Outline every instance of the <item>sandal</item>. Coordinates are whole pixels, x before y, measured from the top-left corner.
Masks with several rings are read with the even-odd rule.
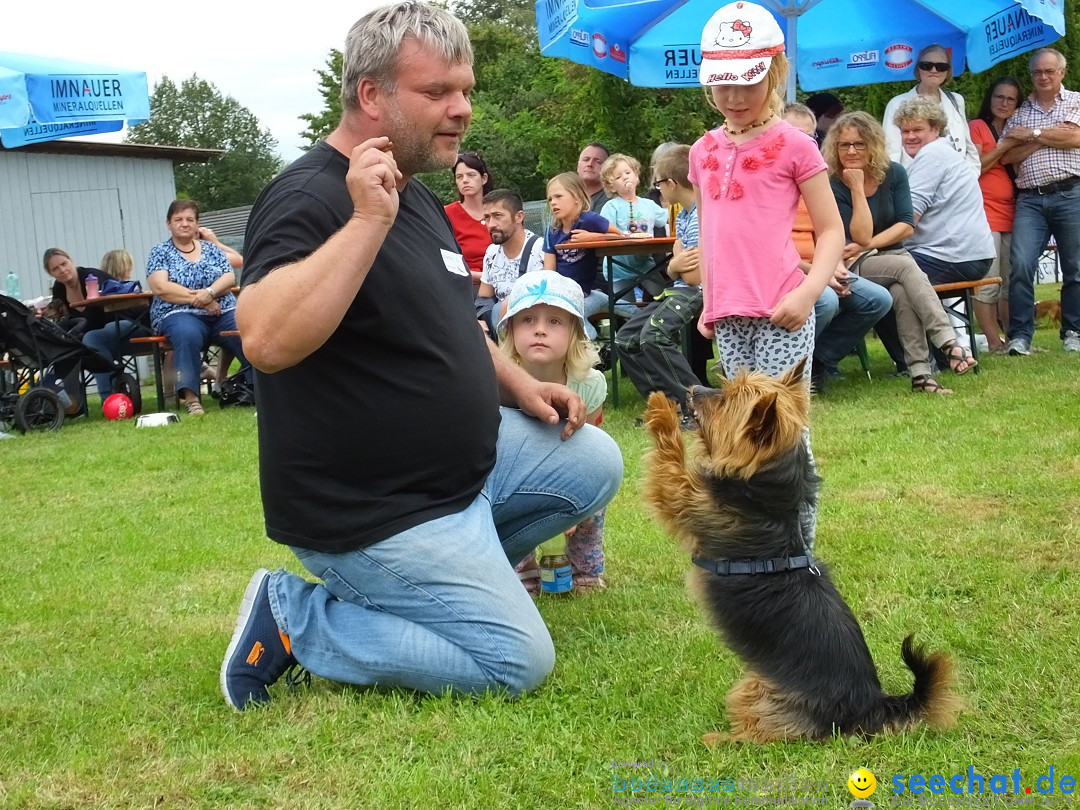
[[[911,384],[912,391],[918,393],[943,394],[952,394],[953,391],[941,385],[931,375],[920,375],[913,378]]]
[[[203,415],[206,413],[198,399],[190,399],[185,402],[187,413],[192,416]]]
[[[573,571],[573,584],[572,589],[575,594],[582,594],[605,589],[607,585],[604,579],[601,575],[594,575],[582,574],[575,568]]]
[[[531,561],[527,558],[515,568],[517,575],[523,586],[532,598],[536,601],[541,591],[540,571],[534,557]]]
[[[978,364],[969,350],[956,342],[954,341],[940,348],[945,356],[953,373],[958,375],[962,375],[973,368]]]

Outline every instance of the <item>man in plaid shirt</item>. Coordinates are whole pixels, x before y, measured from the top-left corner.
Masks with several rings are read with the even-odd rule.
[[[1016,183],[1018,190],[1010,256],[1012,267],[1010,280],[1008,333],[1010,355],[1029,355],[1034,328],[1034,285],[1039,257],[1051,235],[1055,238],[1063,277],[1061,296],[1061,334],[1065,351],[1080,352],[1080,93],[1062,88],[1066,65],[1066,58],[1056,50],[1044,47],[1034,53],[1029,63],[1035,91],[1020,107],[1006,125],[1002,138],[1014,143],[1000,160],[1017,167]]]

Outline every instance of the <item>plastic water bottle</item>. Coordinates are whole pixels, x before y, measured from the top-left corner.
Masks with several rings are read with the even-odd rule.
[[[99,297],[99,292],[98,279],[92,273],[86,277],[85,283],[87,299],[94,299]]]
[[[8,296],[17,300],[21,300],[21,285],[19,276],[14,270],[10,270],[6,278],[6,291]]]
[[[572,587],[572,569],[570,560],[566,553],[566,540],[565,535],[560,535],[540,545],[539,571],[542,591],[550,594],[568,593]]]

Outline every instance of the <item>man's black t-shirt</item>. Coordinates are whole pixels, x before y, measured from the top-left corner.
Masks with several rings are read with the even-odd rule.
[[[401,191],[398,215],[361,287],[338,328],[320,348],[294,366],[272,374],[255,374],[262,497],[268,537],[283,544],[338,553],[363,547],[430,520],[463,510],[477,496],[494,464],[499,418],[498,390],[493,365],[474,314],[473,286],[440,201],[415,178]],[[244,286],[254,283],[278,268],[308,256],[344,225],[354,210],[345,182],[349,159],[322,141],[278,176],[262,193],[251,212],[245,242]]]

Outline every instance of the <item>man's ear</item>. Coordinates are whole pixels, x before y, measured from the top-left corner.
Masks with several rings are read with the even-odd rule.
[[[360,108],[369,119],[378,120],[381,116],[381,107],[380,103],[385,93],[384,89],[377,83],[368,78],[362,78],[358,84],[357,91],[357,98]]]
[[[520,210],[514,214],[514,221],[519,225],[523,224],[525,218],[525,214],[524,210]]]

